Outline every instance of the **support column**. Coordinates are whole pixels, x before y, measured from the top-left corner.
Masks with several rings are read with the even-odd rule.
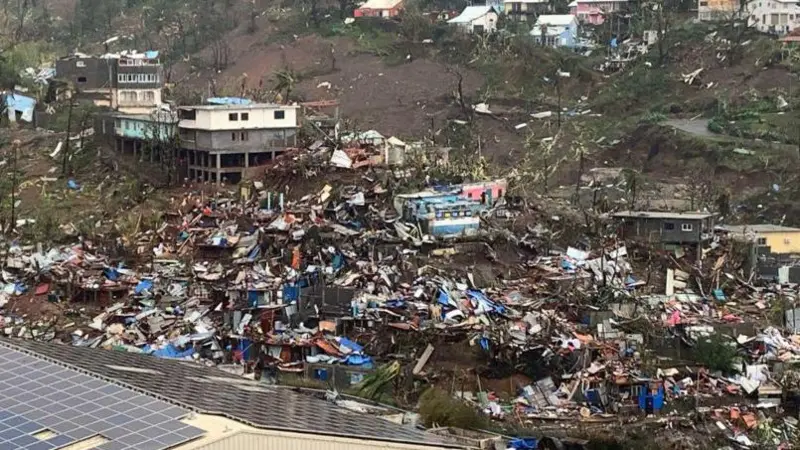
[[[216,174],[217,172],[216,179],[216,183],[218,186],[221,185],[221,154],[217,154],[215,155],[216,159]]]
[[[249,168],[249,153],[247,150],[244,154],[244,168]]]

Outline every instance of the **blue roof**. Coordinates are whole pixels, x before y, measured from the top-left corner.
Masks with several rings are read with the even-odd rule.
[[[212,98],[209,98],[205,101],[210,104],[221,105],[248,105],[252,103],[252,101],[248,99],[235,97],[216,97]]]

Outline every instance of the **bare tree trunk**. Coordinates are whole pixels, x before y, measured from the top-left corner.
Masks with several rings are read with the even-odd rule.
[[[62,157],[62,175],[67,177],[67,171],[68,161],[70,150],[70,140],[72,123],[72,119],[74,104],[74,91],[71,91],[70,94],[68,112],[66,137],[64,149],[64,153]]]

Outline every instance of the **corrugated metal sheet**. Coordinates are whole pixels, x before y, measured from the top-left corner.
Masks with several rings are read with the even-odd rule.
[[[262,450],[374,450],[378,449],[395,450],[428,450],[445,449],[442,447],[438,447],[392,443],[368,440],[361,440],[331,437],[316,435],[306,435],[264,431],[255,433],[247,431],[243,431],[233,435],[197,448],[192,450],[251,450],[255,449]]]

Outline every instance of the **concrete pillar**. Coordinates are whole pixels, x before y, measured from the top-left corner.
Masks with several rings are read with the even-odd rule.
[[[216,177],[216,181],[217,185],[221,185],[221,157],[220,153],[215,155],[216,159],[216,173],[217,173]]]
[[[244,167],[247,168],[249,167],[249,152],[245,152],[244,157]]]

